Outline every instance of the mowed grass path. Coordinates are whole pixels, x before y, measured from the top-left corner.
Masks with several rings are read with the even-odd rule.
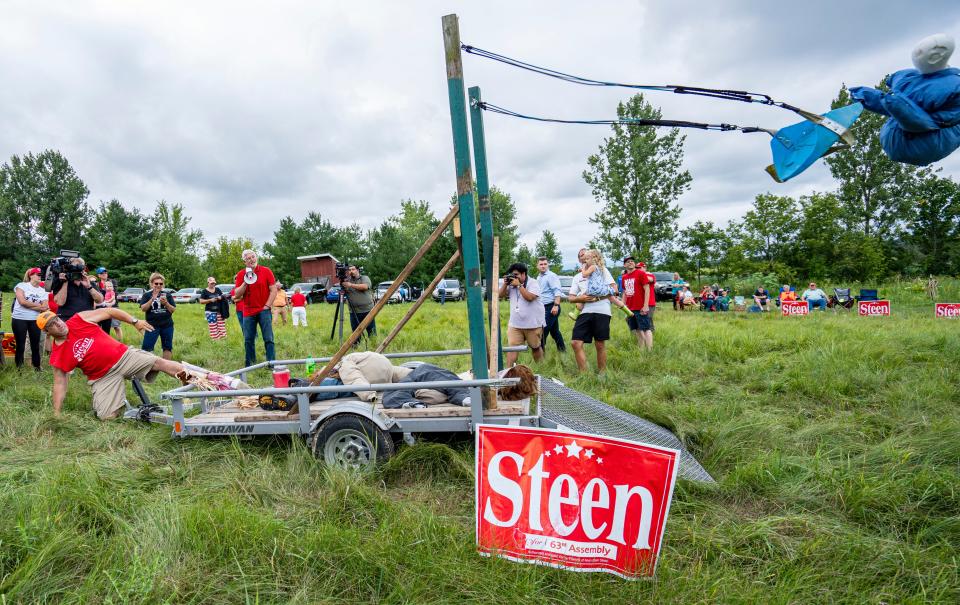
[[[615,318],[608,374],[576,374],[572,356],[551,353],[538,370],[586,393],[673,429],[718,481],[717,486],[678,482],[656,580],[629,582],[604,574],[579,574],[479,557],[473,547],[472,443],[468,440],[408,447],[377,473],[356,477],[317,465],[302,443],[288,439],[171,439],[169,428],[92,419],[88,387],[75,375],[61,420],[51,417],[51,375],[0,369],[0,603],[417,603],[666,602],[687,603],[960,602],[957,549],[960,544],[960,321],[936,320],[918,293],[902,289],[894,299],[894,318],[884,319],[829,313],[807,318],[658,311],[655,353],[641,354],[619,318]],[[243,357],[237,322],[231,317],[227,343],[210,343],[199,305],[188,305],[177,312],[176,357],[225,371],[241,366]],[[465,304],[427,304],[391,350],[459,348],[466,346]],[[277,328],[278,357],[324,356],[336,349],[328,339],[333,306],[312,305],[309,329]],[[406,307],[390,307],[378,320],[382,335],[399,319]],[[448,358],[450,368],[466,368],[467,358]],[[161,377],[153,392],[175,386]]]

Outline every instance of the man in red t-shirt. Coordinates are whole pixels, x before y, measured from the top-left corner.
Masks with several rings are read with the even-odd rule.
[[[295,327],[301,324],[305,327],[307,326],[307,320],[305,307],[307,302],[306,298],[299,287],[297,287],[291,297],[292,315],[292,322]]]
[[[145,351],[124,345],[102,331],[98,323],[113,319],[133,325],[140,332],[153,331],[153,327],[121,310],[112,307],[77,313],[65,322],[50,311],[41,313],[36,320],[38,327],[52,337],[54,342],[49,364],[54,368],[53,404],[55,416],[59,416],[69,383],[68,373],[79,367],[87,378],[92,390],[93,408],[100,419],[115,418],[125,404],[125,380],[136,378],[151,382],[160,371],[175,377],[185,377],[184,368],[180,363],[159,358]]]
[[[653,282],[649,281],[655,276],[643,270],[644,264],[640,262],[640,269],[632,256],[628,256],[623,259],[625,272],[622,277],[622,281],[624,296],[624,302],[635,315],[627,319],[629,329],[635,333],[639,346],[650,351],[653,345],[652,336],[652,322],[651,311],[652,301],[655,297]]]
[[[246,367],[256,363],[255,344],[258,325],[263,338],[266,358],[269,361],[275,360],[275,352],[272,325],[272,304],[278,292],[278,287],[273,272],[268,268],[258,264],[258,257],[252,249],[243,250],[242,257],[245,268],[237,273],[235,280],[234,300],[238,302],[238,312],[240,314],[239,303],[242,302],[243,327]]]

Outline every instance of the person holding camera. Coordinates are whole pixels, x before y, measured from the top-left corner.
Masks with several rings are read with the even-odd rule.
[[[24,281],[16,285],[14,290],[15,298],[11,318],[11,322],[16,345],[15,354],[16,368],[23,368],[27,337],[30,339],[32,365],[37,372],[41,371],[41,351],[42,343],[40,331],[36,324],[36,318],[42,312],[49,311],[47,293],[40,283],[41,270],[35,267],[29,269],[24,276]]]
[[[172,353],[174,330],[173,314],[176,310],[176,305],[171,292],[162,292],[166,281],[163,275],[155,272],[150,277],[150,290],[144,292],[139,301],[140,308],[145,312],[146,321],[153,328],[144,334],[143,341],[141,347],[143,351],[153,352],[157,339],[161,339],[162,358],[168,360],[172,358]]]
[[[115,418],[124,407],[126,394],[125,380],[137,378],[151,383],[160,371],[176,378],[186,385],[186,370],[180,363],[157,357],[150,353],[124,345],[103,332],[98,324],[106,319],[115,319],[132,325],[140,332],[152,333],[153,327],[121,310],[113,307],[76,313],[66,322],[50,311],[40,313],[35,321],[37,327],[53,338],[53,348],[49,363],[54,369],[54,380],[52,398],[55,417],[60,415],[69,384],[69,373],[79,367],[91,385],[93,409],[99,419]]]
[[[275,350],[272,326],[272,304],[279,290],[273,272],[268,268],[258,264],[258,256],[252,249],[243,250],[242,257],[245,267],[235,277],[234,300],[237,304],[237,312],[240,312],[242,302],[244,344],[245,352],[245,366],[256,364],[255,344],[258,325],[264,342],[265,356],[268,361],[275,361]]]
[[[71,258],[67,267],[67,271],[58,273],[54,277],[52,288],[54,295],[54,300],[58,307],[57,314],[62,320],[67,321],[79,312],[93,310],[96,305],[102,303],[104,299],[102,292],[94,285],[86,271],[86,265],[82,257]]]
[[[507,340],[509,347],[526,343],[531,350],[534,360],[539,362],[543,357],[543,350],[541,346],[542,329],[545,324],[544,306],[540,301],[540,287],[536,279],[528,276],[528,267],[523,263],[518,262],[511,265],[504,277],[499,293],[499,298],[509,298],[510,306],[510,315],[508,323]],[[506,367],[513,367],[519,354],[510,350],[506,355]]]
[[[348,305],[350,309],[350,320],[352,331],[356,329],[373,308],[374,303],[372,283],[369,277],[361,275],[357,265],[350,265],[346,274],[340,284],[347,298]],[[376,334],[376,328],[375,319],[369,323],[366,329],[367,335],[372,336]]]

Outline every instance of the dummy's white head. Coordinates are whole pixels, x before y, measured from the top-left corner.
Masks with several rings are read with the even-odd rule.
[[[955,41],[950,35],[939,33],[927,37],[918,42],[912,51],[912,61],[917,70],[924,74],[930,74],[948,67],[948,61],[955,49]]]

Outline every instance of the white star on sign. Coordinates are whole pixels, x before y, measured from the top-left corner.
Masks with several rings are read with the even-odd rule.
[[[564,446],[567,450],[567,457],[575,457],[580,458],[580,452],[583,448],[577,444],[575,440],[569,445]]]
[[[600,464],[604,463],[603,462],[603,459],[599,457],[597,459],[597,463]]]
[[[594,454],[593,450],[591,449],[586,449],[584,453],[585,456],[589,459],[593,458]]]
[[[546,450],[544,455],[547,457],[550,457],[552,452],[550,450]]]
[[[553,450],[558,454],[562,454],[563,452],[563,446],[558,444]]]

